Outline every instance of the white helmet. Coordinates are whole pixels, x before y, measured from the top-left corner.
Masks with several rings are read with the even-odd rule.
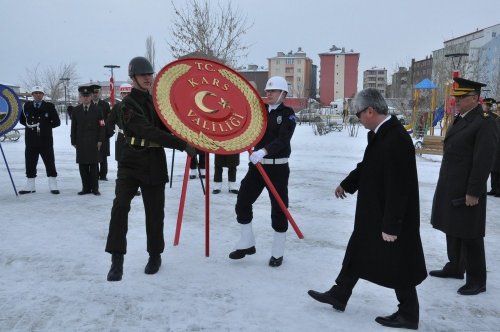
[[[132,88],[132,85],[128,83],[124,83],[120,85],[119,90],[120,93],[130,93]]]
[[[283,77],[279,76],[274,76],[270,78],[269,78],[266,84],[265,88],[266,92],[268,90],[280,90],[284,91],[288,93],[288,84],[286,80]]]
[[[40,93],[44,94],[44,91],[42,87],[37,85],[35,86],[31,89],[31,93],[38,92],[42,92]]]

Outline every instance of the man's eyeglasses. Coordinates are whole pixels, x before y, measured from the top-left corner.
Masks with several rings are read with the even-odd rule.
[[[367,107],[355,113],[356,117],[359,119],[361,115],[361,113],[365,112],[370,106]]]

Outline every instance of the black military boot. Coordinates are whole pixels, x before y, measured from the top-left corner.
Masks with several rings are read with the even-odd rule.
[[[145,274],[154,274],[158,272],[161,265],[161,256],[159,255],[152,255],[154,256],[150,256],[147,264],[145,268]]]
[[[111,267],[108,273],[107,278],[108,281],[119,281],[122,279],[123,271],[124,254],[114,253],[113,252],[111,261],[112,261]]]

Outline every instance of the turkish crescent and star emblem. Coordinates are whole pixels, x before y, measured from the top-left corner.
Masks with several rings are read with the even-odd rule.
[[[265,107],[259,95],[247,81],[232,69],[217,62],[205,59],[191,58],[175,61],[163,67],[156,77],[152,93],[156,111],[163,122],[173,133],[202,151],[218,154],[236,154],[250,149],[260,140],[265,131],[267,119]]]

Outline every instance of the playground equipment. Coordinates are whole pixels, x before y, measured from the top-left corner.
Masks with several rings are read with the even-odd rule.
[[[437,86],[431,81],[429,79],[425,79],[415,85],[415,90],[413,103],[412,122],[413,137],[421,139],[429,131],[429,135],[434,136],[433,115],[433,111],[435,110],[436,100],[436,90]]]

